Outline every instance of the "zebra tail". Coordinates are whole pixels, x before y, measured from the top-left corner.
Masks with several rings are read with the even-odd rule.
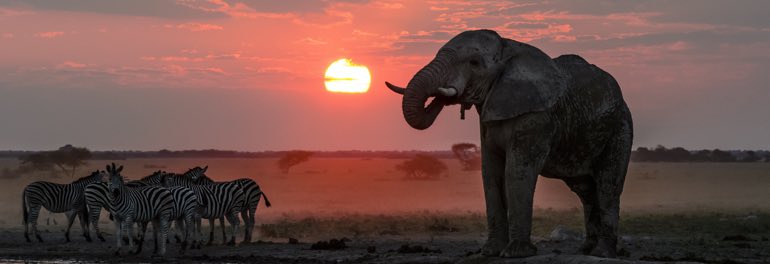
[[[26,188],[25,190],[22,194],[22,206],[23,216],[23,220],[22,224],[25,225],[27,224],[28,220],[28,211],[26,199]]]
[[[271,204],[268,198],[264,192],[261,192],[261,193],[264,198],[266,207],[271,207]]]

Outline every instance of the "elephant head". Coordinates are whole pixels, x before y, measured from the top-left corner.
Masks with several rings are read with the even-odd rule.
[[[489,30],[476,30],[461,33],[450,40],[440,49],[434,59],[414,75],[405,88],[385,82],[389,89],[403,95],[402,108],[404,118],[411,127],[422,130],[430,127],[445,105],[462,104],[463,109],[475,105],[480,107],[482,121],[502,120],[514,117],[527,112],[544,110],[553,105],[564,89],[565,77],[547,55],[538,49],[529,45],[500,37],[496,32]],[[435,97],[426,108],[425,104],[430,97]]]

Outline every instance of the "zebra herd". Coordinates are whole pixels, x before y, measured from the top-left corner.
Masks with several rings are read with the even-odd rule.
[[[166,243],[171,223],[175,223],[175,236],[181,243],[180,251],[184,253],[191,239],[190,248],[200,248],[201,219],[208,219],[210,227],[209,237],[207,245],[212,245],[214,237],[215,220],[219,218],[224,242],[234,246],[236,233],[240,224],[239,213],[245,224],[244,244],[250,242],[255,222],[255,212],[261,198],[264,197],[266,207],[272,206],[267,197],[256,182],[248,178],[225,182],[215,182],[205,174],[209,167],[195,167],[181,174],[158,171],[139,180],[126,182],[121,174],[123,167],[112,163],[103,171],[96,171],[69,184],[62,184],[40,181],[29,184],[24,190],[22,197],[23,222],[26,242],[31,242],[30,235],[44,242],[37,229],[37,220],[41,206],[53,213],[66,213],[68,222],[65,234],[66,242],[70,241],[69,233],[75,217],[78,217],[85,239],[91,241],[90,230],[92,226],[99,241],[105,241],[99,229],[98,223],[102,207],[110,213],[110,219],[114,221],[116,229],[117,249],[114,254],[119,254],[124,240],[128,240],[129,252],[137,245],[134,254],[141,252],[147,225],[152,223],[155,242],[155,252],[164,255],[166,251]],[[231,226],[230,239],[228,242],[224,222],[226,218]],[[137,238],[133,237],[134,222],[139,227]],[[130,239],[123,239],[126,234]]]

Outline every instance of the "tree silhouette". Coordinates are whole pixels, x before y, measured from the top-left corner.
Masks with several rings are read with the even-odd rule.
[[[480,151],[479,147],[472,143],[458,143],[453,145],[452,146],[452,151],[457,159],[459,160],[464,170],[468,171],[473,170],[481,170],[481,160]]]
[[[435,157],[423,154],[417,154],[414,158],[405,161],[397,165],[396,164],[396,169],[405,173],[404,179],[411,180],[436,180],[440,178],[441,173],[447,171],[447,166],[441,161]]]
[[[91,158],[91,152],[86,148],[75,147],[68,144],[54,151],[48,151],[33,153],[32,154],[20,157],[22,164],[28,166],[30,170],[50,171],[55,167],[60,169],[62,173],[63,173],[73,179],[78,167],[88,164],[84,161]]]
[[[290,168],[298,164],[308,161],[313,154],[313,152],[307,151],[297,150],[292,151],[288,151],[278,160],[277,164],[279,168],[284,174],[288,174]]]

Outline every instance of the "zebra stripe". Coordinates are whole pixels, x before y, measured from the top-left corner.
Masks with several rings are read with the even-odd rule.
[[[116,167],[114,163],[107,166],[107,171],[110,175],[110,179],[108,184],[110,203],[113,210],[113,214],[118,234],[116,235],[117,247],[115,254],[119,256],[122,245],[122,233],[125,228],[131,235],[134,222],[142,223],[141,237],[143,237],[146,230],[146,223],[152,222],[156,242],[160,244],[160,255],[165,255],[166,249],[166,241],[168,232],[168,228],[174,208],[174,202],[172,194],[168,189],[155,186],[151,186],[136,188],[129,188],[124,185],[124,178],[120,174],[124,166]],[[135,253],[141,252],[143,240],[140,240],[138,247]],[[134,243],[133,239],[129,239],[129,251],[134,247]],[[160,232],[160,238],[157,237]]]
[[[87,226],[87,217],[85,209],[85,203],[83,195],[85,187],[89,184],[100,181],[105,176],[104,172],[94,171],[90,175],[78,179],[69,184],[60,184],[42,181],[32,183],[25,187],[22,196],[23,223],[25,230],[25,238],[30,243],[28,224],[32,225],[32,233],[40,242],[44,242],[37,229],[37,221],[40,209],[42,207],[53,213],[59,213],[66,212],[68,220],[68,226],[65,233],[66,242],[70,241],[69,234],[76,215],[78,216],[83,231],[83,235],[87,241],[91,241]]]
[[[177,187],[169,187],[168,189],[172,194],[174,201],[174,207],[171,219],[175,220],[176,224],[176,233],[180,232],[180,228],[184,232],[181,249],[181,252],[184,253],[191,231],[193,236],[194,236],[191,248],[198,248],[198,238],[196,229],[194,224],[199,219],[198,212],[199,203],[195,192],[189,188],[179,186]]]
[[[198,197],[199,202],[202,206],[200,212],[201,218],[209,219],[210,228],[209,245],[213,243],[214,220],[219,217],[223,231],[223,241],[227,241],[226,234],[224,234],[224,223],[221,218],[226,218],[231,225],[231,240],[226,244],[235,244],[235,235],[240,222],[237,217],[237,213],[242,211],[245,205],[245,197],[241,187],[238,183],[231,182],[206,185],[197,185],[185,174],[180,175],[176,174],[165,174],[162,180],[164,186],[170,187],[173,186],[183,186],[192,189]],[[200,223],[196,223],[198,230],[200,230]]]
[[[112,210],[110,206],[108,185],[106,183],[99,182],[87,185],[84,192],[85,201],[89,217],[89,221],[93,228],[99,240],[104,242],[105,240],[100,231],[98,225],[101,209],[104,208],[111,212]]]
[[[264,196],[266,206],[270,208],[271,204],[265,193],[261,189],[259,185],[254,180],[247,178],[242,178],[232,181],[239,184],[244,191],[246,204],[241,212],[241,217],[243,218],[245,226],[244,238],[243,242],[247,243],[251,242],[253,230],[255,223],[255,215],[257,207],[260,201],[260,197]],[[188,177],[196,183],[202,185],[214,184],[216,182],[204,174],[208,166],[204,168],[197,167],[193,169],[196,173],[188,173],[184,175]]]

